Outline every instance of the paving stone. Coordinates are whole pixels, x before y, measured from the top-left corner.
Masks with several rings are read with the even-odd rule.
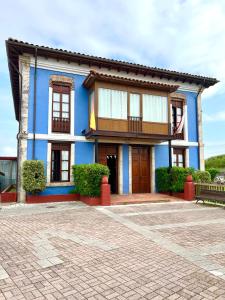
[[[225,299],[225,267],[224,263],[225,223],[220,221],[224,218],[224,210],[216,208],[212,209],[191,203],[182,202],[176,203],[149,204],[119,207],[98,208],[67,204],[54,204],[55,210],[46,209],[46,205],[35,205],[11,208],[1,211],[0,252],[0,265],[5,278],[0,279],[0,300],[11,299],[15,300],[32,299],[42,300],[49,299],[88,299],[95,300],[116,299],[120,300],[131,299],[167,299],[171,300],[182,299]]]

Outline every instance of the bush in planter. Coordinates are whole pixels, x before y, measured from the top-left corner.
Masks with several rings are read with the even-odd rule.
[[[44,173],[44,165],[43,161],[37,160],[26,160],[23,164],[22,171],[23,187],[25,191],[34,194],[38,193],[44,190],[46,186],[46,177]]]
[[[210,173],[211,177],[211,181],[214,182],[215,177],[221,172],[217,169],[215,168],[209,168],[205,170],[208,171]]]
[[[173,167],[172,167],[171,170],[171,191],[174,192],[183,192],[184,190],[184,184],[188,175],[193,175],[194,171],[194,168]]]
[[[101,181],[103,176],[109,176],[109,171],[108,167],[100,164],[95,163],[97,164],[88,164],[74,165],[73,168],[73,175],[75,187],[75,191],[81,195],[84,196],[100,196],[100,189]]]
[[[187,176],[194,173],[194,168],[172,167],[171,170],[167,167],[162,167],[157,169],[156,170],[156,183],[157,191],[160,192],[171,192],[169,191],[176,192],[183,192],[184,188],[184,184]]]
[[[194,172],[193,178],[194,182],[201,183],[210,183],[211,181],[211,176],[209,172],[207,171],[202,171],[198,170]]]

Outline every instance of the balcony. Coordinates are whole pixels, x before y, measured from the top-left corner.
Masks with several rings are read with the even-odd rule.
[[[54,117],[52,120],[52,132],[69,133],[70,133],[70,120],[66,118],[60,118]]]
[[[143,118],[139,117],[128,116],[128,131],[130,132],[141,133],[142,131],[142,119]]]

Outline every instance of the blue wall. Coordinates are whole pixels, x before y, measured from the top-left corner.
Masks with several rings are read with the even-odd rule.
[[[74,189],[74,186],[60,186],[58,187],[47,187],[44,191],[39,194],[41,195],[60,195],[67,194]]]
[[[155,168],[163,167],[167,167],[169,164],[169,155],[168,146],[166,145],[156,145],[155,148]]]
[[[39,160],[43,160],[45,165],[45,170],[46,172],[47,162],[47,147],[48,141],[46,140],[36,140],[35,143],[35,159]],[[29,160],[33,159],[32,158],[33,141],[28,139],[27,151],[27,159]]]
[[[194,167],[195,169],[199,169],[199,158],[198,147],[189,147],[189,165],[190,167]]]
[[[90,142],[76,142],[75,145],[75,164],[79,164],[94,163],[94,143]]]
[[[62,75],[70,77],[74,79],[75,91],[75,117],[74,115],[75,123],[75,135],[81,135],[82,130],[88,128],[88,90],[82,86],[85,76],[84,76],[62,72],[59,72],[37,68],[37,85],[36,114],[37,118],[36,129],[36,133],[44,134],[48,134],[48,111],[49,89],[49,81],[51,75]],[[33,132],[33,87],[34,69],[35,68],[31,67],[30,72],[30,84],[29,101],[28,124],[28,132],[31,133]]]
[[[122,147],[123,163],[123,192],[124,194],[128,194],[129,192],[129,149],[128,145],[123,145]]]

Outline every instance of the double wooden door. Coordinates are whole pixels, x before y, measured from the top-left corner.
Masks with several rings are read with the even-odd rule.
[[[132,193],[149,193],[150,191],[150,162],[149,147],[147,146],[136,146],[132,147]]]

